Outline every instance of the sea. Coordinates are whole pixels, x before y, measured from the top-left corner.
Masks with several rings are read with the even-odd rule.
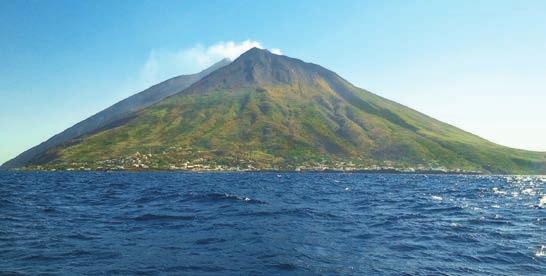
[[[546,275],[546,176],[505,176],[345,173],[252,173],[106,172],[0,172],[0,275],[32,275],[43,274],[66,275],[305,275]]]

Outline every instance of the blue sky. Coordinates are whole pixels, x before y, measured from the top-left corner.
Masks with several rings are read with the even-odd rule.
[[[323,65],[359,86],[493,141],[507,146],[546,151],[546,1],[496,1],[0,1],[0,163],[118,101],[166,78],[185,73],[194,73],[223,55],[233,55],[248,45],[258,45],[270,49],[280,49],[283,54]]]

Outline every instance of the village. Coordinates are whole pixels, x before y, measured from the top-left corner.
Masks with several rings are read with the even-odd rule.
[[[402,173],[434,173],[445,174],[449,173],[460,174],[480,174],[480,171],[457,169],[449,169],[443,166],[433,165],[419,165],[415,167],[407,167],[397,166],[394,162],[386,161],[382,164],[359,164],[351,161],[331,160],[306,161],[299,164],[290,162],[272,165],[266,165],[262,162],[257,162],[256,160],[239,158],[232,160],[199,157],[191,158],[174,158],[168,155],[168,152],[163,152],[159,154],[143,153],[138,151],[126,157],[101,160],[97,163],[79,162],[72,162],[68,164],[61,163],[59,164],[38,165],[25,168],[24,170],[60,171],[172,171],[207,172],[250,172],[267,171],[318,172],[379,172]]]

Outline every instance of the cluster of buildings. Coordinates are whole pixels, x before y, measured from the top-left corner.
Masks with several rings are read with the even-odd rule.
[[[460,169],[449,169],[443,166],[433,165],[417,165],[413,167],[401,167],[392,162],[387,161],[380,165],[376,164],[357,164],[352,161],[332,160],[310,161],[306,161],[299,164],[289,162],[277,164],[265,164],[256,160],[233,158],[196,157],[200,154],[192,154],[183,158],[172,154],[172,151],[165,151],[159,154],[145,153],[141,153],[137,151],[133,154],[120,158],[102,160],[92,164],[86,162],[43,166],[38,166],[29,169],[46,170],[90,171],[93,170],[170,170],[193,171],[292,171],[300,172],[317,171],[358,172],[389,172],[412,173],[481,173],[477,171],[468,171]]]

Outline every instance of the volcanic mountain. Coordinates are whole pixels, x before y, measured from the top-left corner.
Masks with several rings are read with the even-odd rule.
[[[465,172],[537,174],[546,172],[546,154],[508,148],[498,145],[355,86],[333,72],[315,64],[253,48],[228,65],[219,68],[188,87],[148,107],[135,111],[121,119],[52,147],[22,164],[28,168],[63,169],[198,169],[233,170],[237,169],[264,170],[270,169],[287,170],[328,169],[352,170],[357,169],[437,170]]]
[[[181,91],[215,70],[230,63],[229,59],[223,59],[210,67],[196,74],[178,76],[165,81],[127,98],[103,110],[56,135],[44,142],[22,153],[15,158],[3,164],[2,168],[7,169],[20,167],[32,164],[39,163],[45,153],[52,148],[68,143],[73,139],[94,133],[102,129],[109,129],[129,118],[136,112],[154,104],[165,98]]]

